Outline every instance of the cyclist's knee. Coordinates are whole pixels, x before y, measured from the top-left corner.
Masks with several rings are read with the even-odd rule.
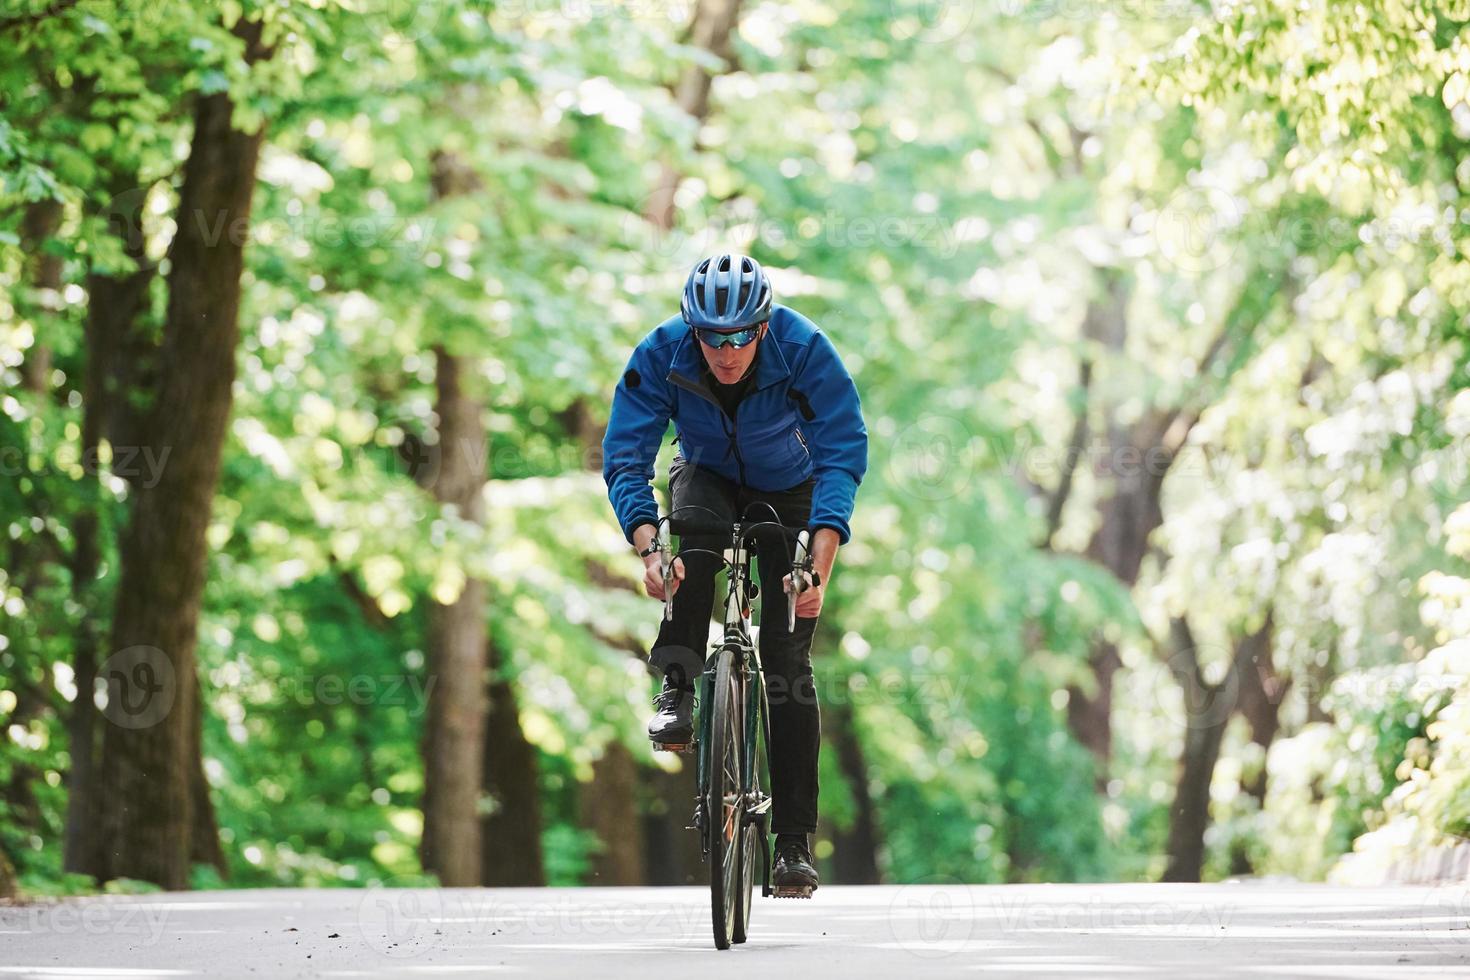
[[[762,669],[767,676],[781,676],[792,682],[801,675],[812,675],[811,651],[809,645],[777,644],[763,644],[760,653]]]
[[[648,660],[650,668],[658,675],[670,675],[675,682],[682,685],[692,684],[703,669],[703,659],[697,648],[690,644],[679,642],[663,642],[662,636],[660,641],[651,649]]]

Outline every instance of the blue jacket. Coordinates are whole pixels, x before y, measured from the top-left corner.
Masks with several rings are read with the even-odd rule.
[[[855,493],[867,469],[867,432],[856,387],[830,340],[815,324],[790,308],[774,304],[767,334],[758,342],[754,384],[737,406],[734,420],[727,416],[703,380],[701,351],[687,324],[677,315],[660,324],[635,348],[615,389],[610,420],[603,442],[603,472],[613,509],[629,543],[637,526],[658,521],[658,510],[650,484],[660,443],[672,417],[684,459],[715,471],[737,483],[760,490],[785,490],[816,474],[809,528],[831,527],[847,543]]]

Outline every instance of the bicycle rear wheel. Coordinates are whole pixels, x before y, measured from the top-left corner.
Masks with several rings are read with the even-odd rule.
[[[744,727],[743,693],[737,668],[740,650],[728,646],[719,650],[714,685],[706,809],[708,820],[712,922],[716,948],[723,950],[729,948],[734,937],[737,913],[737,890],[740,884],[740,844],[738,833],[743,805],[741,782],[741,769]]]
[[[767,739],[757,699],[760,690],[753,675],[742,685],[745,738],[751,750],[743,754],[752,757],[749,793],[742,808],[739,863],[740,882],[737,888],[737,906],[733,936],[734,944],[744,943],[748,937],[754,885],[757,866],[763,868],[767,858],[761,850],[769,845],[762,825],[763,815],[759,818],[749,815],[749,806],[758,804],[763,800],[762,783],[767,767]]]

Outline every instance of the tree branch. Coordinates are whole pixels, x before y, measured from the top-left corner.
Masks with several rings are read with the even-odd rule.
[[[1090,386],[1092,378],[1093,363],[1090,357],[1083,356],[1079,368],[1078,388],[1081,403],[1078,407],[1067,453],[1064,457],[1061,478],[1049,501],[1046,532],[1044,543],[1045,549],[1051,549],[1054,538],[1060,526],[1065,506],[1072,490],[1076,468],[1088,441],[1090,431],[1088,419]]]
[[[1237,356],[1250,341],[1278,295],[1285,295],[1288,306],[1293,302],[1299,288],[1294,277],[1286,270],[1268,280],[1278,283],[1274,289],[1260,290],[1257,285],[1262,276],[1250,274],[1234,306],[1201,357],[1195,375],[1202,380],[1227,350]],[[1213,392],[1192,402],[1185,399],[1162,415],[1158,425],[1159,443],[1172,457],[1181,448],[1204,411],[1219,393]]]
[[[360,586],[351,570],[344,568],[333,554],[329,560],[345,593],[362,614],[369,626],[380,632],[389,632],[392,624],[371,595]]]
[[[1078,176],[1081,172],[1081,145],[1091,134],[1077,128],[1069,122],[1067,126],[1071,154],[1069,158],[1062,154],[1051,137],[1043,130],[1039,121],[1027,114],[1020,121],[1038,138],[1053,174],[1058,179]],[[995,64],[985,64],[983,68],[1011,88],[1020,84],[1017,78]]]

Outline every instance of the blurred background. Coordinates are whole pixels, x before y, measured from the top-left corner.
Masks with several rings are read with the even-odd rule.
[[[692,758],[653,756],[644,734],[654,688],[643,659],[660,617],[605,499],[599,447],[614,384],[634,343],[668,315],[695,260],[727,247],[760,259],[785,302],[826,330],[859,383],[871,460],[813,648],[823,727],[818,865],[827,883],[1211,880],[1246,875],[1366,882],[1462,870],[1470,818],[1470,406],[1466,311],[1470,308],[1470,3],[1409,0],[1275,4],[965,0],[4,0],[0,29],[0,893],[237,886],[685,884],[705,881],[694,831]]]

